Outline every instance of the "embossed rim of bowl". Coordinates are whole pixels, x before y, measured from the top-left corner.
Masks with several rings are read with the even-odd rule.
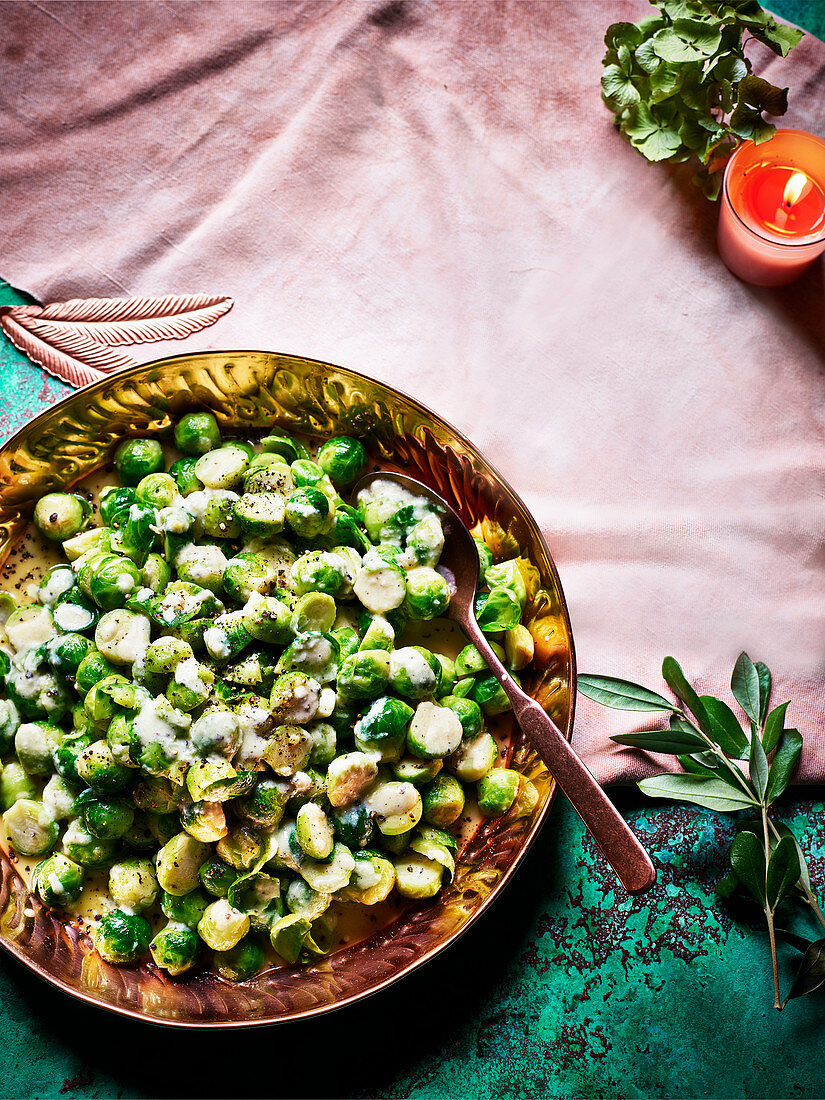
[[[261,366],[273,365],[273,383],[279,369],[306,371],[305,384],[313,383],[322,395],[322,406],[328,394],[318,380],[334,378],[337,385],[348,384],[366,391],[377,391],[413,411],[420,421],[410,436],[391,432],[389,437],[396,445],[423,448],[425,458],[429,456],[428,447],[436,445],[434,430],[459,446],[465,459],[464,477],[481,483],[480,493],[486,488],[495,488],[496,494],[491,511],[500,515],[499,506],[503,501],[512,512],[510,522],[521,526],[544,556],[540,566],[544,583],[550,582],[558,605],[553,615],[563,629],[566,659],[567,707],[565,720],[560,723],[567,737],[571,737],[575,708],[575,653],[567,606],[555,564],[541,531],[527,508],[506,480],[487,460],[467,437],[417,399],[386,383],[380,382],[354,370],[317,360],[285,353],[248,350],[186,353],[165,357],[110,375],[69,395],[33,418],[0,446],[0,458],[3,464],[0,476],[7,487],[16,483],[7,457],[21,451],[43,425],[58,420],[63,411],[74,404],[91,408],[94,399],[124,384],[146,385],[162,376],[165,381],[180,381],[188,369],[198,372],[206,370],[208,362],[217,371],[238,367],[238,359],[254,373],[251,361]],[[526,854],[545,820],[555,793],[555,784],[528,744],[522,740],[518,748],[532,768],[531,777],[540,780],[543,795],[532,817],[519,820],[523,826],[521,840],[512,859],[504,866],[488,891],[457,926],[450,929],[417,957],[361,988],[324,1002],[261,1018],[236,1018],[224,1019],[178,1018],[151,1014],[132,1005],[115,1003],[88,989],[79,988],[52,971],[42,962],[16,948],[4,935],[0,935],[0,945],[27,967],[67,994],[104,1009],[145,1022],[180,1028],[200,1028],[253,1027],[305,1019],[338,1009],[379,992],[421,966],[453,943],[493,901],[501,892]],[[17,925],[4,921],[14,932],[24,926],[22,908],[33,904],[37,906],[32,924],[42,921],[51,926],[51,933],[58,938],[62,932],[71,942],[68,949],[70,957],[73,949],[76,963],[79,952],[81,961],[95,954],[89,952],[87,938],[71,922],[60,919],[25,892],[21,897],[13,889],[20,881],[8,860],[3,854],[0,902],[5,918],[12,903],[17,902]],[[237,1000],[250,986],[270,973],[287,980],[299,968],[280,968],[263,974],[245,983],[228,983],[212,975],[204,978],[201,987],[207,997],[213,989],[213,999],[231,1000],[235,990]],[[0,513],[0,529],[5,537],[0,548],[0,561],[4,561],[11,542],[16,541],[22,527],[19,493],[9,493],[15,500],[4,500]],[[414,923],[423,913],[423,918],[449,908],[447,904],[455,890],[456,881],[430,905],[412,907],[402,913]],[[297,982],[302,983],[303,975],[316,977],[324,971],[334,969],[333,960],[351,955],[355,959],[357,944],[337,951],[315,966],[298,970]],[[219,412],[202,394],[180,400],[167,419],[180,414],[185,407],[207,407]],[[152,975],[145,964],[136,970],[109,968],[119,975],[129,975],[135,989],[140,989],[141,981],[133,975],[144,974],[144,985]],[[477,840],[484,840],[483,849],[491,838],[479,836],[489,828],[506,822],[506,818],[487,820],[463,850],[465,856]],[[444,489],[438,482],[435,469],[431,465],[418,468],[419,476],[425,473],[425,480],[435,480],[434,487]],[[101,463],[96,461],[81,469],[80,473],[66,481],[57,480],[56,484],[70,484]],[[448,486],[461,509],[470,508],[469,499],[452,493],[454,481],[450,475]],[[185,984],[155,979],[166,990],[185,988]],[[387,928],[394,928],[399,921],[393,921],[363,943],[378,939]],[[449,451],[461,469],[460,455],[448,445],[441,452]],[[270,408],[264,419],[271,424],[276,412]],[[378,432],[382,425],[379,417],[369,430]],[[259,387],[257,393],[259,401],[270,394]],[[294,422],[290,425],[297,430],[313,431]],[[10,515],[17,518],[13,533],[8,519]],[[175,394],[163,399],[175,406]],[[472,887],[468,897],[476,898],[480,895]],[[445,466],[444,475],[452,474],[452,468]],[[425,437],[423,444],[414,432],[419,432]],[[386,950],[389,937],[379,945]],[[37,496],[45,487],[38,482]],[[100,448],[108,450],[111,440]],[[346,423],[337,430],[348,430]],[[399,463],[399,467],[410,468],[405,463]],[[281,421],[289,421],[285,413]],[[539,678],[537,692],[543,681]],[[525,761],[518,765],[524,770]],[[515,755],[516,745],[510,750]],[[319,435],[324,429],[315,429]],[[473,869],[483,871],[474,864]]]

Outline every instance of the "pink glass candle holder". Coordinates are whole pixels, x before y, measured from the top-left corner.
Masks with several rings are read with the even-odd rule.
[[[748,283],[764,286],[783,285],[796,279],[825,249],[825,141],[803,131],[783,128],[768,141],[757,145],[749,140],[738,147],[726,167],[721,197],[717,242],[720,255],[729,270]]]

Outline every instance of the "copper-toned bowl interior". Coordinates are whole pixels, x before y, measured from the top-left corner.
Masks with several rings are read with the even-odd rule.
[[[110,460],[112,446],[129,434],[162,433],[186,410],[211,409],[226,434],[254,434],[274,426],[310,435],[353,434],[362,438],[376,463],[397,467],[428,483],[450,502],[471,527],[484,520],[496,539],[512,539],[540,571],[542,587],[527,613],[542,641],[537,664],[523,683],[569,737],[572,729],[575,667],[569,620],[557,573],[542,535],[521,500],[467,439],[419,402],[349,369],[289,355],[243,350],[180,355],[118,373],[72,395],[35,418],[0,449],[0,561],[27,529],[34,501],[46,491],[68,487]],[[511,735],[511,761],[536,784],[540,800],[530,817],[486,819],[461,851],[454,881],[432,901],[414,904],[368,939],[336,951],[311,967],[277,967],[235,985],[205,971],[186,979],[172,979],[149,962],[133,968],[109,966],[94,951],[86,934],[75,922],[44,907],[29,892],[5,855],[0,860],[0,943],[26,965],[68,993],[123,1014],[177,1026],[247,1026],[309,1016],[336,1008],[376,991],[425,962],[455,939],[495,897],[517,866],[548,811],[555,786],[549,772],[517,728]]]

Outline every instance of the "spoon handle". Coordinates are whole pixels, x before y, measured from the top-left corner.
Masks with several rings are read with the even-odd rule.
[[[541,706],[521,689],[492,650],[472,615],[468,614],[461,624],[510,699],[516,720],[539,754],[624,886],[630,894],[642,893],[652,887],[656,879],[656,871],[648,855],[626,822],[560,731]]]

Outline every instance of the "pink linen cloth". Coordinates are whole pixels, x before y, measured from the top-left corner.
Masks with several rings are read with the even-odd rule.
[[[790,288],[759,291],[737,281],[722,265],[715,250],[716,211],[689,182],[690,171],[648,165],[618,137],[598,94],[605,26],[650,13],[645,3],[475,3],[403,0],[324,3],[40,3],[0,4],[0,274],[45,302],[85,296],[208,292],[234,295],[235,309],[214,327],[184,342],[138,350],[146,358],[182,350],[255,347],[299,353],[354,367],[422,398],[473,439],[523,496],[547,535],[569,602],[580,671],[610,673],[660,688],[660,658],[672,652],[704,691],[725,692],[733,660],[743,647],[773,668],[776,700],[794,699],[787,718],[805,734],[802,778],[825,779],[825,475],[822,264]],[[601,782],[627,782],[668,762],[616,747],[608,735],[640,727],[639,717],[605,710],[580,699],[574,744]],[[809,37],[783,62],[755,44],[755,68],[791,90],[787,123],[825,135],[825,46]]]

